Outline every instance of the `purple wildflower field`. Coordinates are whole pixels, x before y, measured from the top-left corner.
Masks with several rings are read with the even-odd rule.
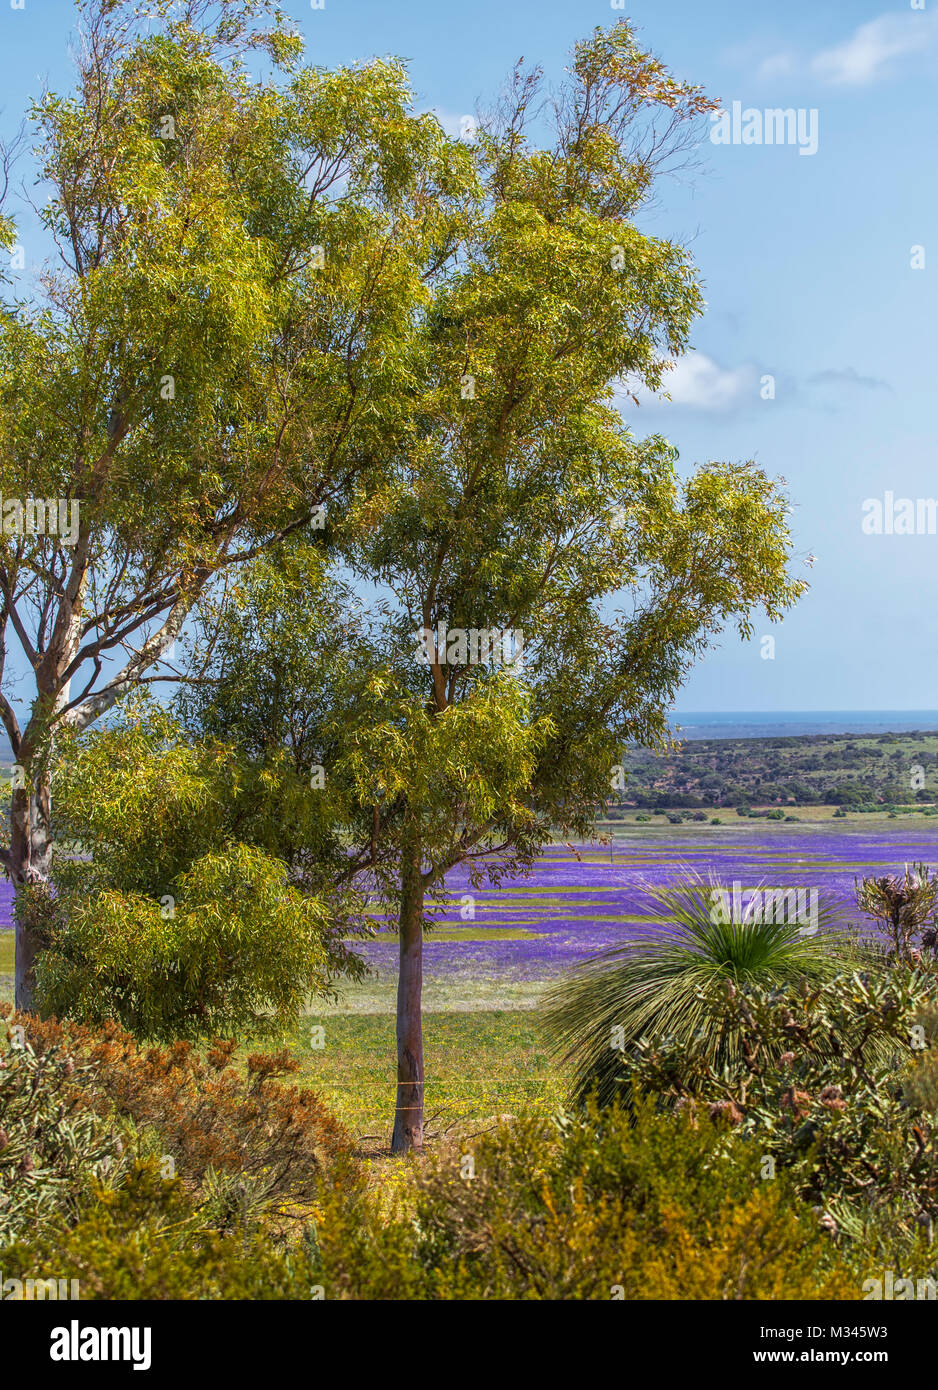
[[[532,988],[579,961],[629,940],[653,935],[663,925],[642,886],[672,884],[690,869],[730,884],[739,880],[743,891],[760,886],[818,889],[820,898],[844,924],[860,921],[854,902],[854,878],[900,870],[905,862],[938,863],[938,838],[933,830],[905,828],[900,832],[825,831],[812,827],[799,833],[741,828],[723,828],[719,835],[696,834],[617,840],[611,849],[597,844],[551,846],[528,876],[507,881],[499,888],[471,888],[464,866],[447,876],[447,903],[433,911],[434,925],[426,937],[424,976],[430,998],[454,1008],[481,992],[508,1005],[533,999]],[[397,974],[397,934],[383,924],[376,939],[355,945],[376,972],[372,978],[380,996],[392,987]],[[7,881],[0,883],[0,929],[11,926],[12,888]],[[469,893],[474,900],[474,919],[463,920],[460,900]],[[357,1007],[375,1007],[375,997],[368,986]]]
[[[442,940],[428,933],[424,972],[428,980],[468,974],[521,982],[547,979],[583,958],[630,940],[655,934],[661,924],[642,886],[673,884],[688,868],[730,884],[740,880],[743,891],[760,886],[818,889],[819,896],[844,924],[861,921],[854,900],[854,878],[896,871],[906,862],[936,862],[938,845],[934,832],[903,831],[902,835],[813,831],[796,834],[742,832],[708,839],[616,842],[612,851],[599,845],[552,846],[527,877],[506,882],[499,888],[470,889],[465,868],[456,869],[447,877],[448,905],[435,914],[435,926],[447,929]],[[364,944],[361,951],[381,975],[396,968],[397,943],[394,934],[382,926],[377,940]],[[471,892],[475,899],[475,920],[460,919],[460,897]],[[512,933],[504,939],[472,939],[499,929]]]

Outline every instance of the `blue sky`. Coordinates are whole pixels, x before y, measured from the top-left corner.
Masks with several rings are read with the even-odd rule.
[[[679,703],[690,710],[938,708],[938,535],[869,535],[861,529],[864,499],[938,497],[938,428],[934,408],[938,371],[938,191],[934,153],[938,131],[938,0],[887,5],[859,0],[710,0],[626,0],[626,10],[612,9],[609,0],[434,0],[329,0],[315,12],[306,0],[289,0],[284,6],[308,35],[310,60],[327,66],[392,52],[408,60],[420,104],[456,122],[495,92],[520,55],[557,77],[575,39],[628,14],[646,42],[679,76],[702,84],[731,108],[816,110],[818,151],[806,156],[793,144],[704,144],[694,182],[665,184],[648,230],[689,243],[703,277],[708,308],[694,332],[695,353],[670,375],[671,403],[648,400],[627,416],[636,433],[663,431],[679,449],[683,467],[705,459],[753,458],[789,482],[798,555],[818,557],[806,574],[812,591],[775,630],[758,621],[754,641],[740,644],[732,633],[691,678]],[[70,0],[0,1],[0,131],[11,135],[29,98],[45,84],[62,91],[70,82],[68,47],[75,14]],[[762,659],[764,635],[775,636],[775,659]],[[775,399],[762,399],[762,379],[774,377]],[[924,269],[913,268],[911,247],[924,247]]]

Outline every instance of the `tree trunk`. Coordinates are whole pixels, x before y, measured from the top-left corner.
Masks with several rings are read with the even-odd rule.
[[[424,1073],[421,1006],[422,990],[422,924],[424,889],[421,877],[421,855],[419,842],[414,841],[405,846],[403,857],[399,924],[400,956],[397,1002],[397,1091],[395,1120],[391,1147],[392,1153],[398,1154],[421,1148],[423,1135]]]
[[[11,802],[10,871],[15,893],[15,1008],[21,1012],[35,1012],[35,961],[44,945],[39,919],[41,904],[34,902],[27,904],[22,890],[28,886],[50,885],[52,847],[50,838],[51,782],[46,771],[41,772],[34,787],[28,785],[29,771],[24,774],[27,786],[13,788]]]

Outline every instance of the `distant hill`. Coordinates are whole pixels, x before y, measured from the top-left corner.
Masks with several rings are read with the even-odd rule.
[[[620,804],[633,807],[806,806],[810,805],[881,806],[938,803],[938,732],[920,731],[871,735],[834,734],[735,739],[729,738],[695,739],[660,757],[643,749],[631,748],[625,753],[626,788],[617,794]],[[913,767],[922,769],[913,779]]]

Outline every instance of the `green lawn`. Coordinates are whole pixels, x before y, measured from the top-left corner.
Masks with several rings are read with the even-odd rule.
[[[529,1010],[479,1010],[427,1013],[423,1021],[426,1068],[425,1105],[428,1137],[451,1130],[465,1134],[484,1127],[498,1114],[517,1114],[520,1109],[533,1107],[548,1112],[561,1101],[561,1076],[548,1059],[537,1025],[537,1015]],[[396,1085],[395,1020],[390,1014],[312,1014],[294,1037],[285,1040],[302,1066],[297,1081],[314,1089],[357,1138],[386,1142],[390,1134]],[[316,1026],[323,1028],[322,1048],[309,1047]]]

